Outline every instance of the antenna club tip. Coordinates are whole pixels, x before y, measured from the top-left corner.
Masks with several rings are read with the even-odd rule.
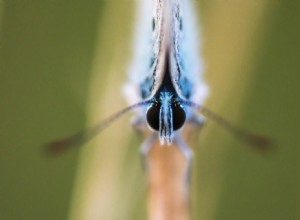
[[[42,146],[43,153],[47,155],[48,156],[57,156],[61,154],[73,145],[72,144],[69,140],[58,140],[46,144]]]
[[[276,150],[275,149],[275,144],[273,140],[265,136],[261,135],[250,135],[252,136],[248,136],[247,139],[249,143],[250,144],[255,148],[260,151],[264,152],[268,152]]]

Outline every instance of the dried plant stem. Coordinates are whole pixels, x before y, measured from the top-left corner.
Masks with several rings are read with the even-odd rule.
[[[187,182],[188,172],[188,164],[187,160],[182,153],[177,147],[175,143],[170,146],[161,146],[158,140],[157,140],[149,154],[148,159],[148,220],[190,220],[189,187],[189,183]]]

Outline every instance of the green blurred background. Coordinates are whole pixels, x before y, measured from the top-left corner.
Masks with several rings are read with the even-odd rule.
[[[44,1],[2,0],[0,4],[0,116],[0,219],[5,220],[116,219],[146,219],[145,198],[146,194],[145,177],[140,165],[138,150],[142,140],[131,130],[129,114],[113,124],[87,146],[54,159],[43,156],[40,146],[47,141],[73,133],[124,107],[126,103],[121,93],[121,88],[126,79],[126,71],[130,61],[135,17],[135,0],[92,0],[88,1],[70,0],[61,1],[53,0]],[[210,108],[243,127],[266,134],[275,139],[278,149],[276,153],[265,157],[255,153],[212,122],[208,122],[198,138],[198,143],[192,143],[195,150],[195,166],[192,184],[192,207],[193,219],[208,220],[254,220],[291,220],[300,219],[300,139],[299,95],[300,91],[300,1],[259,0],[255,1],[225,0],[200,0],[195,2],[202,31],[202,52],[205,65],[205,76],[211,90],[207,103]]]

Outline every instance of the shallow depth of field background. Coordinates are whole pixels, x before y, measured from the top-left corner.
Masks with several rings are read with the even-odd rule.
[[[0,154],[0,220],[65,220],[101,219],[108,220],[145,219],[146,180],[142,170],[138,152],[142,139],[134,133],[129,123],[131,114],[125,116],[113,124],[86,146],[54,159],[45,157],[40,146],[49,140],[71,134],[102,119],[127,105],[121,93],[121,88],[126,79],[126,71],[132,55],[135,16],[133,0],[49,1],[1,0],[0,5]],[[192,211],[194,220],[293,220],[300,219],[300,137],[300,118],[299,114],[300,80],[300,1],[255,0],[198,0],[195,4],[202,31],[202,52],[205,65],[205,77],[211,92],[206,104],[210,108],[239,125],[251,130],[267,134],[277,142],[277,152],[265,157],[255,153],[210,120],[192,145],[195,153],[195,162],[192,185]]]

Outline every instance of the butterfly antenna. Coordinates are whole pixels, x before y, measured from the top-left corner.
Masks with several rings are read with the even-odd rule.
[[[115,113],[109,117],[102,121],[101,121],[93,127],[90,128],[86,130],[81,131],[72,135],[68,137],[52,141],[43,146],[43,149],[47,151],[45,152],[49,155],[58,155],[68,150],[81,145],[87,142],[97,135],[98,134],[104,129],[117,119],[119,118],[126,113],[134,109],[139,107],[144,106],[150,103],[150,101],[144,101],[132,105],[125,108]]]
[[[227,130],[239,139],[253,147],[256,148],[261,151],[269,151],[274,145],[271,139],[262,135],[252,133],[237,126],[228,121],[219,115],[211,111],[210,109],[189,101],[184,100],[181,102],[192,108],[197,109],[197,112],[198,110],[200,114],[202,114],[206,117],[214,121]]]

